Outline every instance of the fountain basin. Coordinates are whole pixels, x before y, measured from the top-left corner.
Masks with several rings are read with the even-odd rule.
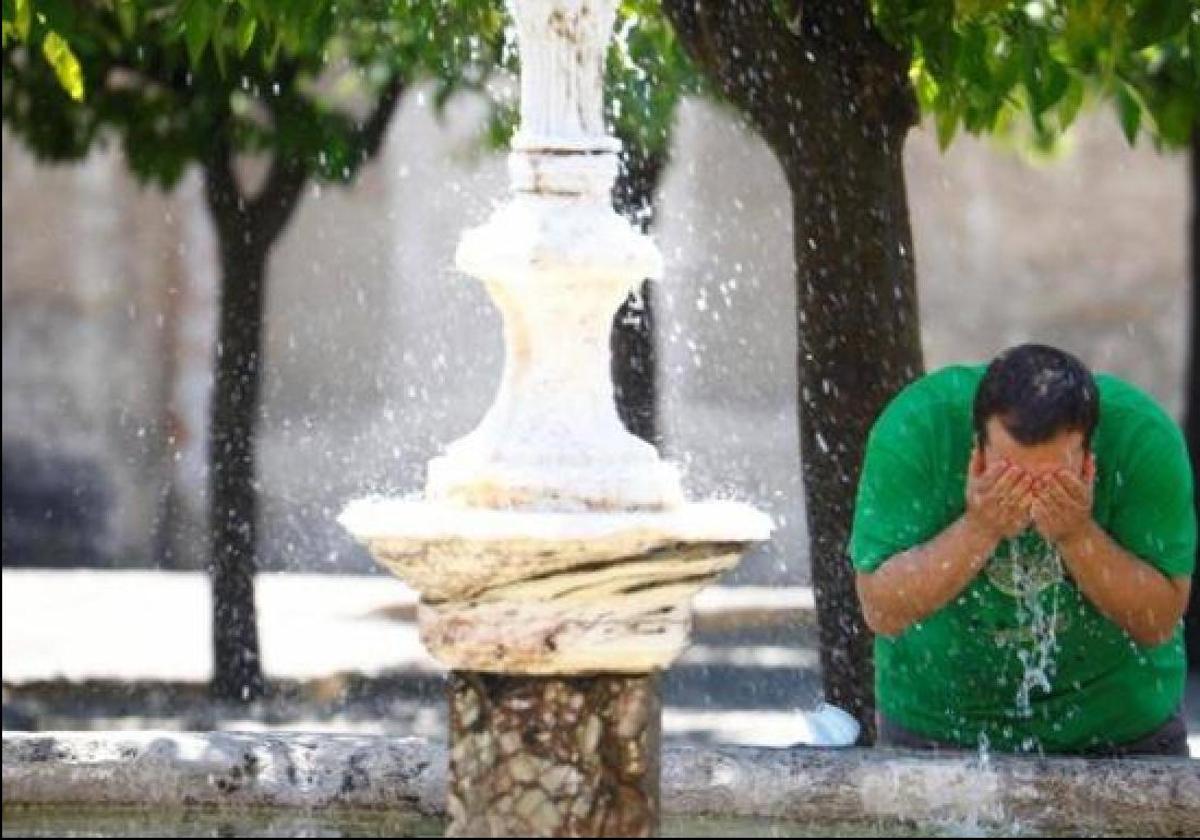
[[[595,672],[643,674],[668,666],[685,648],[691,621],[690,605],[693,595],[734,566],[747,547],[770,536],[771,519],[750,507],[733,501],[698,503],[664,511],[541,511],[476,508],[416,499],[366,499],[351,503],[338,520],[388,569],[422,594],[418,614],[423,642],[434,656],[452,669],[536,675],[574,674]]]
[[[663,754],[663,811],[672,818],[687,818],[689,829],[725,830],[729,836],[830,836],[834,827],[845,836],[909,834],[972,836],[1194,836],[1196,814],[1200,812],[1200,762],[1189,759],[1090,759],[910,753],[888,750],[796,748],[786,750],[672,745]],[[44,836],[61,836],[62,826],[79,826],[79,814],[99,807],[136,806],[122,821],[86,825],[92,831],[111,825],[114,834],[152,826],[156,836],[195,835],[197,826],[178,817],[184,808],[205,809],[227,823],[256,826],[276,808],[340,832],[352,831],[366,816],[385,814],[391,822],[380,836],[396,836],[396,821],[435,818],[414,826],[418,833],[437,832],[443,824],[448,757],[444,745],[416,739],[286,733],[59,732],[3,735],[3,783],[6,832],[20,808],[53,806]]]

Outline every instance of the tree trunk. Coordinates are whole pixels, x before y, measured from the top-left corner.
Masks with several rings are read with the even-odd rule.
[[[654,283],[647,280],[642,283],[639,295],[634,293],[618,311],[614,319],[612,337],[612,374],[618,414],[630,431],[653,445],[661,443],[657,419],[657,362],[654,322]],[[653,223],[655,208],[654,199],[666,159],[666,151],[645,153],[633,144],[626,144],[624,159],[614,190],[614,203],[617,211],[646,233]]]
[[[1200,476],[1200,125],[1193,126],[1190,154],[1192,210],[1190,252],[1190,314],[1185,417],[1185,433],[1190,453],[1193,477]],[[1185,621],[1185,639],[1190,670],[1200,673],[1200,584],[1193,584]],[[1194,495],[1198,519],[1200,517],[1200,491]]]
[[[255,485],[255,433],[260,401],[266,273],[270,252],[298,204],[307,174],[303,167],[284,158],[274,160],[259,196],[248,201],[237,182],[230,149],[218,141],[204,167],[206,200],[216,233],[220,266],[220,288],[209,440],[209,490],[210,572],[212,585],[214,658],[212,690],[216,698],[247,703],[263,695],[265,687],[260,658],[254,592],[257,540],[257,493]]]
[[[220,237],[221,284],[214,388],[212,397],[210,439],[210,528],[212,539],[212,574],[214,663],[213,691],[218,698],[246,702],[262,696],[265,689],[258,644],[254,590],[257,525],[257,496],[254,485],[255,465],[255,433],[260,393],[265,276],[268,245],[251,240],[247,243]]]
[[[851,712],[864,727],[865,741],[874,740],[873,638],[861,615],[847,549],[867,433],[889,399],[923,371],[918,322],[915,277],[902,159],[903,129],[885,138],[859,120],[850,120],[822,137],[805,136],[793,154],[782,155],[793,198],[794,252],[798,270],[797,318],[801,457],[810,541],[810,562],[818,612],[819,650],[826,700]]]
[[[820,658],[826,699],[852,713],[863,726],[863,743],[874,741],[872,638],[861,615],[847,549],[859,474],[868,431],[889,398],[923,371],[911,237],[902,162],[903,143],[918,114],[908,78],[908,58],[885,43],[874,30],[869,5],[859,0],[822,4],[793,4],[795,13],[786,23],[771,0],[731,0],[716,5],[690,0],[665,0],[664,7],[689,54],[767,141],[787,174],[793,205],[799,351],[801,454],[819,629]]]
[[[221,269],[218,335],[214,366],[215,378],[211,407],[209,469],[211,560],[214,653],[213,694],[220,699],[248,702],[264,694],[265,684],[260,660],[254,593],[257,541],[257,493],[255,485],[255,432],[260,400],[266,273],[270,252],[297,209],[310,172],[302,156],[278,152],[272,160],[260,191],[252,198],[244,194],[235,175],[228,131],[217,135],[203,164],[206,200],[216,231]],[[396,75],[381,90],[372,112],[359,124],[351,138],[359,165],[380,153],[393,115],[406,86],[406,79]],[[293,79],[294,68],[280,75]]]

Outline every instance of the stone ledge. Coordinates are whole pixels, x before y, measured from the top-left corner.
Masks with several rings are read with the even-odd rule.
[[[939,826],[963,831],[1002,830],[1006,832],[1193,836],[1200,807],[1200,762],[1187,759],[1098,760],[996,756],[982,762],[978,755],[921,755],[888,750],[717,748],[669,746],[664,750],[662,787],[665,814],[689,817],[746,817],[827,824]],[[261,807],[389,809],[427,816],[443,814],[447,761],[444,745],[419,739],[303,734],[61,732],[37,734],[3,734],[3,799],[5,806],[42,804]]]
[[[324,808],[334,806],[372,808],[393,807],[425,815],[443,813],[447,763],[444,746],[424,740],[300,733],[267,734],[214,732],[190,733],[144,732],[111,732],[3,733],[3,804],[144,805],[163,808],[191,806]]]
[[[706,749],[680,747],[670,750],[663,763],[664,800],[667,812],[692,816],[747,815],[791,821],[882,826],[938,827],[959,835],[1000,830],[1007,834],[1072,835],[1194,836],[1200,813],[1200,762],[1189,759],[1098,759],[992,756],[984,761],[975,753],[929,755],[890,750],[795,748],[781,750],[741,747]]]

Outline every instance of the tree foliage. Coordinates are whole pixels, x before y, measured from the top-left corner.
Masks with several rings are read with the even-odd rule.
[[[170,188],[191,161],[203,160],[217,129],[227,135],[237,153],[276,152],[304,162],[314,176],[331,181],[350,181],[364,156],[351,104],[369,99],[394,80],[434,79],[439,109],[455,93],[465,89],[498,93],[497,76],[519,73],[519,56],[509,11],[503,0],[102,0],[85,6],[65,0],[4,0],[5,120],[41,157],[51,160],[79,159],[106,130],[119,135],[134,173],[143,181]],[[683,96],[701,91],[703,79],[684,54],[655,0],[622,0],[607,66],[607,115],[613,132],[642,155],[665,154],[676,105]],[[487,137],[494,148],[506,144],[515,127],[517,110],[513,96],[497,95]]]
[[[884,34],[912,55],[911,77],[923,111],[934,118],[940,143],[945,147],[960,128],[975,134],[1004,133],[1027,126],[1035,144],[1047,148],[1073,121],[1089,97],[1113,102],[1124,134],[1131,143],[1143,132],[1165,147],[1185,146],[1200,115],[1200,7],[1192,0],[874,0],[875,16]]]
[[[119,137],[131,170],[141,181],[168,188],[177,182],[189,163],[203,161],[219,140],[236,154],[281,156],[319,180],[349,182],[371,149],[370,105],[390,89],[398,90],[420,76],[438,78],[446,85],[470,84],[495,64],[503,17],[492,4],[361,0],[105,0],[84,4],[61,0],[4,0],[4,119],[42,159],[65,160],[81,158],[100,138]],[[72,58],[51,60],[49,47],[38,54],[35,45],[53,43]],[[64,83],[63,64],[74,62],[79,83]]]
[[[683,97],[705,91],[703,78],[681,47],[673,30],[661,13],[657,0],[623,0],[618,9],[617,34],[611,46],[607,66],[608,116],[615,135],[648,154],[667,154],[676,107]]]
[[[350,181],[365,154],[352,103],[367,100],[391,82],[426,76],[438,80],[439,104],[463,87],[482,89],[497,72],[516,72],[520,63],[507,10],[502,0],[100,0],[85,5],[65,0],[4,0],[5,120],[43,157],[60,160],[80,157],[106,128],[119,133],[134,172],[145,181],[171,186],[189,162],[202,159],[217,130],[229,136],[237,152],[276,152],[303,162],[314,176],[330,181]],[[881,32],[911,55],[911,78],[921,108],[934,119],[940,142],[946,146],[960,129],[980,135],[1028,129],[1035,144],[1048,147],[1071,124],[1088,98],[1111,100],[1129,141],[1144,133],[1166,147],[1186,144],[1200,113],[1200,10],[1193,0],[875,0],[872,7]],[[664,152],[676,106],[682,96],[703,90],[703,83],[664,19],[657,0],[622,0],[608,67],[608,116],[616,134],[643,151]],[[514,102],[500,98],[490,131],[493,144],[505,142],[514,125]],[[787,15],[804,4],[776,3],[776,14]]]

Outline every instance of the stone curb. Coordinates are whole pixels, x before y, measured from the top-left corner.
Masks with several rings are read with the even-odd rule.
[[[961,835],[992,829],[1038,835],[1195,836],[1200,825],[1200,760],[1167,758],[1139,759],[1098,759],[997,756],[981,759],[978,753],[922,754],[892,750],[793,748],[780,750],[745,747],[713,748],[670,748],[663,764],[663,790],[667,812],[692,816],[745,815],[822,824],[937,827]]]
[[[743,817],[834,824],[938,826],[966,832],[1000,828],[1007,832],[1195,836],[1200,825],[1200,761],[1185,759],[1098,760],[974,755],[923,755],[886,750],[667,746],[664,751],[662,777],[664,812],[681,817]],[[385,809],[425,816],[443,815],[446,774],[445,745],[418,739],[291,733],[58,732],[3,735],[3,805],[147,805],[165,808],[192,806]]]
[[[443,813],[446,776],[445,747],[424,740],[329,734],[137,731],[107,732],[3,733],[3,804],[145,805],[166,808],[191,806],[321,808],[340,806],[372,808],[391,807],[427,816]]]

